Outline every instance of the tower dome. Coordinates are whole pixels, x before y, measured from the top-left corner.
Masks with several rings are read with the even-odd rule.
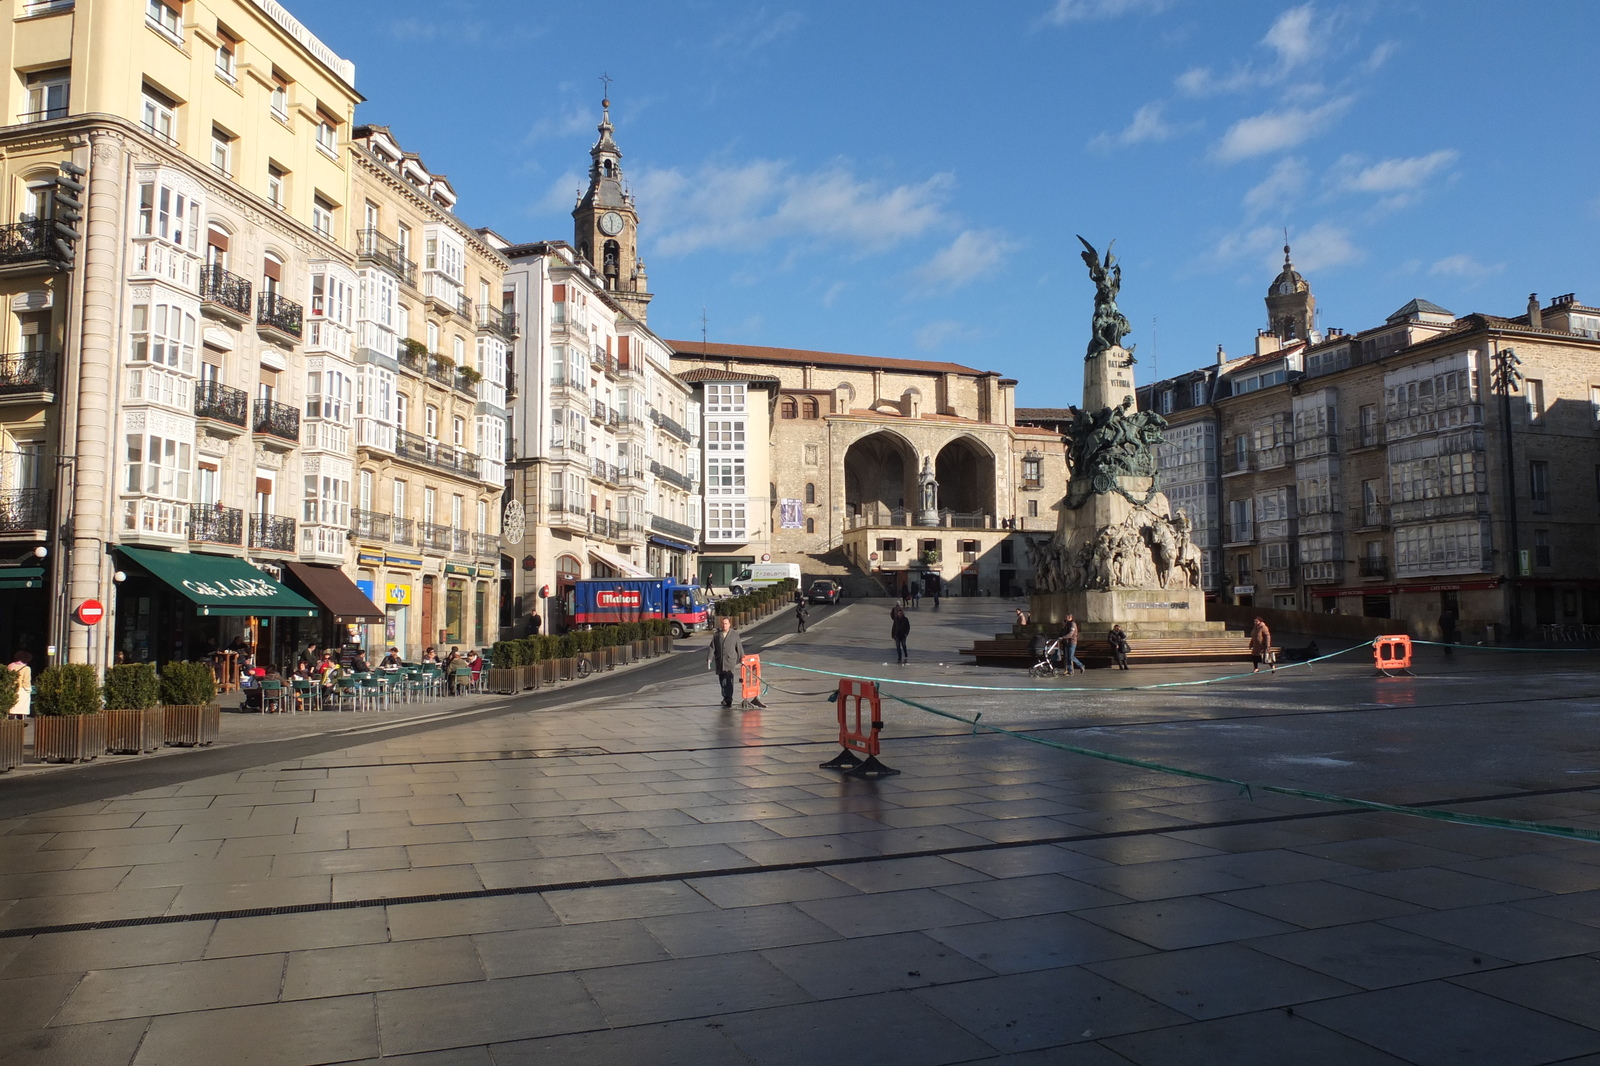
[[[1306,279],[1293,267],[1286,235],[1283,269],[1272,282],[1265,299],[1268,315],[1269,330],[1285,343],[1294,340],[1306,341],[1310,339],[1315,319],[1315,298]]]

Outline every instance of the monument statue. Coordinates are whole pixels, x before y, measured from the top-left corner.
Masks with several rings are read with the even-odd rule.
[[[920,495],[920,506],[916,521],[920,526],[935,526],[939,525],[938,504],[938,483],[935,476],[932,457],[925,457],[923,466],[918,478]]]
[[[1088,267],[1091,280],[1096,284],[1096,291],[1091,335],[1086,358],[1091,359],[1106,351],[1119,350],[1124,352],[1128,363],[1133,363],[1133,348],[1122,349],[1121,341],[1132,329],[1116,304],[1121,282],[1121,267],[1112,253],[1113,241],[1108,245],[1103,262],[1097,250],[1080,235],[1078,238],[1086,250],[1080,255]]]

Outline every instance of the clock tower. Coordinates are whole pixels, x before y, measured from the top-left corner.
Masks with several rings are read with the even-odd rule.
[[[1271,284],[1266,299],[1270,331],[1285,343],[1294,340],[1309,341],[1315,322],[1315,298],[1307,281],[1292,265],[1289,246],[1286,241],[1284,248],[1284,268]]]
[[[602,119],[598,127],[599,138],[590,151],[592,159],[588,186],[574,209],[574,243],[579,253],[603,279],[605,289],[635,318],[644,323],[651,295],[647,290],[647,279],[644,262],[638,257],[637,236],[638,219],[632,194],[624,187],[620,162],[622,153],[613,139],[613,128],[609,116],[609,98],[602,101]]]

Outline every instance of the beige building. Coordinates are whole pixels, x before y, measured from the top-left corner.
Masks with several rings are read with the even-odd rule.
[[[1533,637],[1600,621],[1600,567],[1594,501],[1600,477],[1600,378],[1595,373],[1600,313],[1566,295],[1515,318],[1473,314],[1461,318],[1426,300],[1413,300],[1375,327],[1355,333],[1310,330],[1282,305],[1286,280],[1309,303],[1310,287],[1288,265],[1268,292],[1270,328],[1256,338],[1256,352],[1141,389],[1141,401],[1165,414],[1171,423],[1161,455],[1163,486],[1191,515],[1208,551],[1207,590],[1223,600],[1261,607],[1406,619],[1417,633],[1436,634],[1441,616],[1454,613],[1463,634],[1475,639],[1517,631]],[[1503,397],[1494,385],[1512,349],[1523,379]]]
[[[1066,492],[1066,448],[1057,429],[1016,425],[1012,379],[956,364],[738,345],[673,341],[675,370],[701,390],[705,447],[705,530],[699,573],[708,585],[725,585],[737,569],[770,554],[774,559],[816,558],[837,550],[888,586],[930,582],[935,575],[960,594],[1021,592],[1032,578],[1028,532],[1042,543],[1057,527],[1056,504]]]

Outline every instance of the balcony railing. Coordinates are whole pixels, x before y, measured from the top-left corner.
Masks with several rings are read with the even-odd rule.
[[[251,513],[250,518],[250,531],[249,546],[253,549],[290,553],[296,552],[296,522],[295,518]]]
[[[358,257],[387,269],[409,285],[415,286],[416,264],[404,256],[402,246],[395,240],[370,227],[358,231]]]
[[[691,526],[652,514],[650,522],[651,528],[656,531],[681,540],[693,542],[695,536],[695,530]]]
[[[420,374],[426,373],[430,358],[425,348],[402,341],[397,348],[397,360],[401,366]]]
[[[591,472],[594,477],[612,485],[619,484],[620,470],[615,464],[608,463],[599,457],[591,458]]]
[[[663,465],[653,459],[650,463],[651,473],[679,487],[692,492],[694,487],[694,481],[685,475]]]
[[[351,511],[351,532],[361,539],[387,541],[391,539],[393,525],[391,515],[355,508]]]
[[[34,488],[0,492],[0,534],[49,529],[51,525],[50,512],[50,489]]]
[[[1381,578],[1389,576],[1389,560],[1387,556],[1364,556],[1359,559],[1357,564],[1358,576],[1365,577]]]
[[[0,226],[0,265],[9,265],[41,260],[58,263],[65,261],[55,246],[52,220],[40,219]]]
[[[669,417],[652,408],[649,415],[651,421],[682,441],[687,443],[692,441],[692,436],[687,429]]]
[[[489,305],[479,304],[476,308],[476,324],[479,329],[491,330],[510,340],[517,336],[517,315]]]
[[[392,516],[392,540],[396,545],[415,546],[415,522],[411,519],[398,516]]]
[[[450,532],[451,548],[452,553],[461,556],[467,556],[472,553],[471,536],[467,531],[455,528],[451,528]]]
[[[252,286],[250,281],[224,269],[219,265],[211,264],[200,271],[200,294],[203,302],[209,303],[248,320],[251,311]]]
[[[500,540],[498,536],[480,533],[475,533],[473,537],[474,553],[478,559],[498,559]]]
[[[450,551],[452,546],[451,527],[429,522],[418,522],[417,527],[419,546],[426,549],[444,552]]]
[[[275,329],[298,340],[302,336],[303,324],[303,306],[274,292],[264,292],[259,295],[257,310],[257,321],[258,325]]]
[[[620,524],[613,520],[592,512],[589,515],[589,531],[594,535],[606,539],[617,540],[620,536]]]
[[[295,442],[299,440],[300,411],[295,407],[272,400],[257,399],[254,404],[253,432],[268,435],[288,441]]]
[[[400,458],[475,480],[478,476],[477,457],[467,452],[417,435],[408,431],[398,430],[396,434],[395,452]]]
[[[194,394],[194,413],[197,417],[212,419],[241,427],[246,426],[249,418],[249,398],[247,393],[240,389],[228,386],[217,381],[202,381],[196,384]]]
[[[11,393],[29,393],[54,390],[56,381],[57,353],[40,351],[0,355],[0,395]]]
[[[244,522],[242,509],[224,507],[219,504],[205,504],[197,503],[190,506],[189,541],[238,546],[242,544]]]

